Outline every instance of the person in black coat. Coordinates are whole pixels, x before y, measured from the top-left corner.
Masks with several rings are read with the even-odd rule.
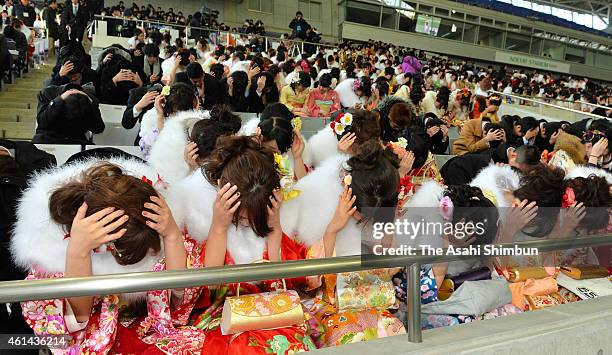
[[[80,42],[82,41],[88,17],[87,10],[84,5],[79,4],[79,0],[71,0],[71,2],[67,3],[61,17],[61,29],[63,33],[62,37],[64,44],[68,42]]]
[[[14,264],[10,251],[11,234],[17,218],[17,203],[26,187],[29,176],[33,175],[36,171],[53,167],[56,163],[55,157],[37,148],[29,142],[24,142],[4,140],[0,140],[0,281],[23,280],[26,276],[27,272]],[[25,322],[22,316],[22,310],[19,303],[0,304],[0,332],[6,334],[32,334],[32,330]],[[38,350],[29,351],[25,350],[17,351],[13,350],[6,353],[31,354],[38,354]]]
[[[11,26],[6,26],[4,29],[4,34],[7,38],[12,39],[15,43],[15,48],[19,53],[19,60],[25,63],[27,55],[28,46],[28,42],[25,34],[21,32],[21,27],[23,24],[20,19],[14,18],[11,22]]]
[[[57,4],[57,0],[51,0],[48,6],[44,9],[43,19],[46,23],[47,29],[47,35],[49,43],[49,55],[55,55],[55,41],[60,38],[60,31],[59,26],[56,20],[57,14],[57,10],[58,6]]]
[[[74,84],[83,85],[91,82],[96,90],[96,97],[98,96],[100,83],[97,72],[89,68],[84,66],[81,59],[75,56],[72,56],[65,59],[63,64],[60,69],[59,73],[50,79],[49,85],[57,85],[55,86],[65,85],[70,83]]]
[[[28,27],[33,27],[34,22],[36,19],[36,13],[34,7],[30,4],[29,0],[20,0],[15,3],[13,8],[13,12],[12,16],[20,20]]]
[[[436,114],[431,112],[427,112],[422,119],[422,127],[428,136],[429,150],[434,154],[446,154],[449,146],[449,141],[448,132],[449,128],[446,122],[438,118]]]
[[[129,91],[135,88],[142,87],[144,81],[140,74],[140,72],[135,65],[118,54],[113,54],[112,58],[99,67],[100,83],[100,103],[119,105],[126,105],[129,97]]]
[[[307,32],[311,27],[303,17],[302,11],[297,11],[294,20],[293,18],[288,27],[292,30],[291,38],[299,38],[303,40],[307,39]]]
[[[223,102],[222,90],[223,90],[218,80],[209,74],[204,73],[201,64],[194,62],[189,64],[184,72],[177,73],[175,77],[175,83],[184,83],[192,87],[199,98],[201,103],[201,108],[205,110],[210,110],[215,105]]]
[[[234,112],[248,112],[249,105],[245,95],[249,80],[246,72],[242,71],[234,71],[229,77],[225,78],[221,81],[224,96],[223,99],[224,103],[230,106]]]
[[[92,144],[91,140],[84,135],[88,132],[96,134],[103,132],[105,127],[102,120],[97,99],[95,95],[95,89],[91,83],[81,86],[69,84],[61,86],[50,86],[41,90],[38,95],[37,122],[36,132],[32,140],[33,143],[57,144]]]
[[[141,121],[144,113],[153,108],[155,99],[161,92],[162,87],[160,83],[155,85],[151,85],[130,90],[126,108],[124,111],[122,119],[122,126],[127,129],[132,129],[136,124],[136,123]],[[134,145],[138,146],[140,138],[137,134]]]
[[[249,90],[249,94],[247,100],[249,107],[248,112],[261,113],[268,105],[279,102],[279,92],[274,80],[273,75],[269,72],[265,71],[253,76]]]

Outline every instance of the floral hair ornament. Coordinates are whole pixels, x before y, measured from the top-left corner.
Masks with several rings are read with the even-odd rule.
[[[300,132],[301,132],[302,125],[302,121],[300,117],[294,117],[291,121],[292,126],[295,131],[299,133]]]
[[[411,182],[411,178],[408,174],[400,179],[398,189],[398,207],[402,207],[414,194],[415,184]]]
[[[346,173],[343,178],[343,184],[345,187],[349,187],[352,183],[352,175],[350,173]]]
[[[452,201],[450,197],[448,196],[444,196],[440,201],[439,206],[439,210],[440,214],[444,220],[449,221],[452,219],[454,206]]]
[[[389,142],[387,143],[387,147],[391,148],[392,151],[401,159],[404,157],[407,152],[406,149],[408,143],[406,139],[404,137],[400,137],[396,142]]]
[[[353,83],[352,86],[354,92],[361,90],[362,86],[361,80],[358,78],[356,78]]]
[[[153,184],[152,180],[148,179],[144,174],[141,178],[141,182],[142,181],[147,184],[151,186],[153,186]]]
[[[294,188],[295,182],[293,171],[290,167],[288,159],[275,152],[274,157],[275,164],[280,172],[281,176],[280,181],[281,191],[283,195],[284,200],[288,201],[295,198],[299,196],[301,192],[300,190]]]
[[[566,209],[575,205],[576,201],[575,198],[575,194],[573,188],[569,187],[567,187],[563,196],[562,204],[562,208]]]
[[[353,117],[351,113],[346,112],[342,112],[337,116],[335,120],[330,123],[330,126],[335,133],[338,137],[342,137],[344,134],[351,126],[353,121]]]
[[[168,96],[170,94],[171,88],[171,87],[167,85],[163,87],[160,94],[164,96]]]

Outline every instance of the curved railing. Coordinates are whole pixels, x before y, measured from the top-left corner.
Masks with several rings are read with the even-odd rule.
[[[409,342],[421,342],[420,285],[420,265],[426,263],[436,263],[477,258],[479,256],[452,255],[446,252],[440,255],[425,255],[421,254],[408,256],[368,255],[366,259],[361,256],[352,256],[294,261],[226,266],[183,271],[146,272],[57,279],[0,282],[0,303],[21,301],[136,292],[151,290],[180,288],[283,278],[287,278],[381,268],[387,268],[408,266],[407,295],[408,325]],[[531,241],[494,245],[503,248],[536,248],[541,252],[607,245],[612,245],[612,234],[559,239]]]

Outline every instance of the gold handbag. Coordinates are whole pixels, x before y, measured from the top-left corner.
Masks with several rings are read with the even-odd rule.
[[[221,322],[221,331],[223,335],[234,334],[247,331],[254,330],[272,329],[303,324],[304,320],[304,315],[299,296],[296,291],[286,289],[285,279],[283,279],[284,291],[279,291],[245,295],[239,295],[239,284],[237,296],[227,297],[224,303]]]
[[[387,269],[376,269],[371,270],[341,273],[337,274],[336,287],[336,305],[338,310],[356,309],[360,310],[373,308],[382,310],[392,308],[396,302],[394,285],[391,280],[392,273]]]
[[[578,280],[582,280],[586,279],[608,277],[608,269],[605,267],[597,265],[575,265],[573,266],[564,266],[560,268],[560,271],[572,278]]]
[[[513,282],[520,282],[524,281],[528,279],[540,279],[548,277],[549,275],[543,267],[511,267],[507,269],[507,277],[508,281]]]

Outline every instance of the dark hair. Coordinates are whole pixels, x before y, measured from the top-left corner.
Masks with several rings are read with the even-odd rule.
[[[447,110],[448,108],[450,92],[448,88],[445,86],[443,86],[439,88],[436,96],[436,100],[444,110]]]
[[[83,135],[88,129],[86,122],[87,122],[87,118],[94,116],[94,105],[88,95],[81,91],[81,93],[75,93],[68,96],[64,99],[64,118],[60,122],[61,127],[58,127],[60,131],[67,132],[81,132]]]
[[[169,93],[165,100],[164,111],[166,117],[167,117],[177,112],[185,111],[193,109],[193,104],[195,97],[195,95],[192,87],[187,84],[179,82],[172,85]]]
[[[270,197],[275,189],[280,188],[280,174],[275,164],[273,152],[249,136],[225,136],[217,139],[217,146],[210,156],[205,160],[203,170],[208,181],[214,186],[221,187],[228,183],[236,185],[240,194],[240,205],[234,214],[233,222],[237,227],[241,214],[245,214],[250,226],[257,236],[265,237],[273,231],[268,224],[268,211],[266,206],[270,206]]]
[[[76,74],[83,73],[84,69],[84,66],[82,61],[79,57],[72,55],[64,60],[63,63],[64,64],[69,61],[73,64],[73,68],[68,74],[68,75],[72,75]]]
[[[350,109],[343,111],[332,112],[331,119],[335,120],[337,116],[343,112],[351,113],[352,117],[352,123],[349,129],[345,130],[342,136],[335,135],[339,141],[345,134],[354,133],[356,137],[354,145],[358,146],[370,140],[379,138],[381,134],[380,119],[379,113],[375,111],[360,110],[354,109]]]
[[[236,99],[239,98],[244,98],[245,92],[248,85],[248,76],[246,72],[239,70],[233,72],[230,76],[233,80],[233,87],[232,98]]]
[[[204,71],[201,65],[197,62],[193,62],[188,65],[187,66],[185,70],[187,74],[187,76],[191,79],[196,79],[200,78],[204,75]]]
[[[398,197],[399,175],[396,167],[387,157],[377,138],[365,142],[359,146],[357,153],[347,160],[347,164],[348,168],[346,172],[351,174],[352,180],[350,185],[353,194],[356,198],[355,205],[357,210],[363,215],[365,220],[371,220],[374,222],[388,222],[394,219],[395,211],[398,201]]]
[[[605,177],[600,177],[595,175],[591,175],[587,177],[578,177],[566,181],[567,187],[573,188],[577,204],[581,201],[586,208],[585,216],[578,226],[591,230],[596,230],[606,228],[610,222],[610,208],[612,205],[612,196],[610,193],[610,186]]]
[[[558,217],[564,192],[564,172],[559,169],[541,165],[525,173],[521,178],[521,183],[519,188],[514,191],[514,196],[520,200],[526,199],[531,202],[535,201],[537,206],[539,207],[538,212],[532,223],[538,227],[531,231],[524,231],[525,234],[534,237],[543,237],[549,234],[553,229]]]
[[[119,265],[130,265],[140,262],[151,250],[157,253],[161,248],[161,242],[158,233],[146,225],[146,218],[142,216],[144,203],[150,202],[150,196],[158,196],[153,187],[138,178],[125,174],[120,167],[110,163],[100,163],[89,168],[82,173],[80,179],[72,181],[53,191],[49,200],[49,209],[51,217],[55,222],[64,226],[66,232],[70,231],[73,220],[80,206],[85,202],[87,206],[87,216],[91,215],[108,207],[113,207],[124,211],[129,218],[119,229],[127,229],[126,233],[120,238],[114,241],[115,250],[111,252]]]
[[[429,154],[429,150],[428,135],[424,132],[415,130],[407,129],[400,135],[407,140],[406,151],[411,151],[414,155],[414,161],[412,167],[414,169],[418,169],[422,167],[427,160]]]
[[[332,77],[330,73],[325,73],[324,75],[323,73],[319,79],[319,83],[320,87],[324,87],[327,88],[331,87],[332,79]]]
[[[290,84],[291,88],[295,91],[297,86],[301,85],[305,88],[309,88],[311,84],[311,78],[309,74],[302,71],[297,73],[298,74],[298,78],[297,82],[293,82]]]
[[[291,122],[281,117],[271,117],[264,120],[261,120],[258,126],[260,128],[262,137],[262,143],[273,140],[277,143],[278,148],[281,154],[287,152],[291,147],[293,143],[293,127]]]
[[[210,67],[210,71],[211,75],[215,77],[217,80],[221,80],[223,76],[224,72],[224,68],[223,64],[219,63],[215,63]]]
[[[151,57],[149,56],[158,57],[160,53],[160,51],[158,45],[152,44],[154,43],[148,43],[150,44],[146,44],[143,48],[143,51],[145,55],[146,56]]]
[[[453,212],[452,221],[454,226],[463,221],[464,224],[470,222],[482,226],[483,233],[474,232],[476,239],[471,244],[477,245],[490,244],[494,241],[497,233],[497,224],[499,217],[499,213],[494,203],[484,196],[483,192],[480,188],[467,185],[458,185],[454,186],[449,186],[443,195],[448,197],[452,200],[453,206]]]
[[[516,123],[520,125],[521,125],[521,133],[525,134],[528,131],[532,129],[537,128],[539,127],[539,123],[535,118],[530,116],[526,116],[521,119]]]
[[[294,116],[292,112],[282,103],[277,102],[266,106],[263,110],[260,115],[260,121],[262,121],[273,117],[277,117],[285,119],[290,122]]]
[[[360,86],[359,91],[361,91],[364,96],[369,97],[372,95],[372,83],[369,77],[363,76],[359,78],[354,79],[360,81]]]
[[[190,141],[195,142],[198,148],[198,153],[199,159],[205,159],[211,154],[215,147],[218,138],[222,136],[235,134],[241,129],[241,122],[240,117],[234,114],[227,105],[215,105],[210,112],[210,118],[200,120],[193,125],[190,136]]]

